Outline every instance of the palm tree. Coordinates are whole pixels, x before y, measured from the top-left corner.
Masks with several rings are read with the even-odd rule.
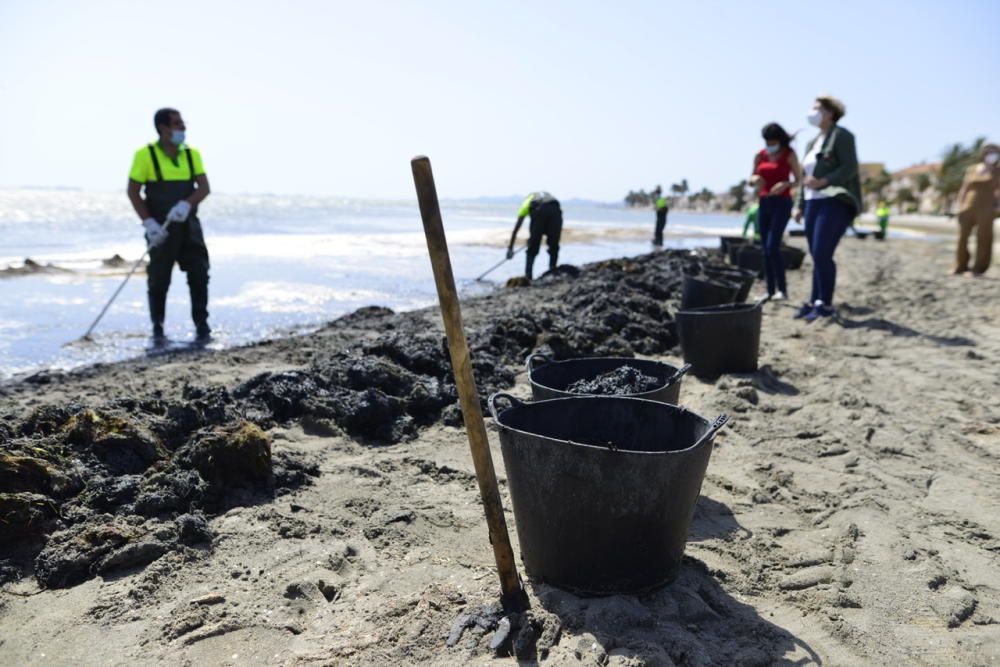
[[[902,213],[909,212],[907,205],[916,203],[916,199],[912,191],[908,188],[899,188],[896,194],[895,200],[899,210]]]
[[[925,173],[922,173],[917,176],[916,185],[917,192],[922,193],[928,189],[931,185],[931,179],[929,175]]]
[[[879,173],[865,177],[862,183],[862,188],[864,193],[863,200],[866,206],[874,202],[870,201],[873,199],[876,206],[878,202],[883,200],[883,192],[887,186],[891,183],[891,176],[883,167]]]
[[[738,183],[729,188],[728,193],[733,200],[733,202],[730,206],[730,211],[741,211],[745,204],[746,190],[747,182],[745,178]]]
[[[888,186],[891,181],[891,175],[883,168],[877,175],[866,177],[863,183],[863,188],[865,192],[875,195],[877,199],[881,199],[884,189]]]
[[[652,198],[651,194],[647,193],[643,190],[635,191],[631,189],[624,199],[627,206],[634,207],[646,207],[652,205]]]

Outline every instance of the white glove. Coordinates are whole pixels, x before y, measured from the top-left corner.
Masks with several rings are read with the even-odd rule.
[[[166,219],[171,222],[182,222],[188,219],[191,210],[191,206],[186,200],[180,200],[171,208],[167,215]]]
[[[156,247],[162,244],[168,237],[168,231],[153,218],[148,218],[142,221],[142,226],[146,229],[145,236],[148,244],[150,248]]]

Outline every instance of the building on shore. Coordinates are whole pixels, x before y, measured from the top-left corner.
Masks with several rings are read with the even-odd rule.
[[[941,212],[942,198],[938,186],[941,167],[941,162],[924,162],[891,173],[891,179],[885,193],[884,200],[888,202],[893,210],[898,213],[918,213],[925,214]]]

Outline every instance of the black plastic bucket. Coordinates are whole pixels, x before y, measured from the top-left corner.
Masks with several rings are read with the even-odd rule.
[[[757,369],[761,326],[761,304],[733,304],[678,311],[676,315],[676,325],[685,362],[691,364],[693,373],[702,377],[711,377],[730,372],[752,372]]]
[[[685,275],[683,280],[681,304],[681,308],[693,308],[730,303],[734,302],[741,288],[740,284],[718,279],[704,279],[693,276]]]
[[[704,274],[710,278],[720,278],[727,281],[739,284],[740,288],[734,300],[737,304],[745,302],[755,281],[756,277],[754,272],[734,267],[723,267],[711,267],[704,269]]]
[[[501,449],[513,506],[519,544],[526,572],[533,579],[584,594],[639,593],[670,582],[677,576],[715,434],[727,421],[725,414],[712,423],[681,407],[636,398],[596,396],[565,398],[526,404],[502,392],[489,397],[489,408],[499,428]],[[496,403],[507,400],[512,406],[501,410]]]
[[[750,247],[757,247],[756,242],[748,242],[740,244],[733,244],[729,245],[724,253],[730,264],[734,266],[738,265],[740,254],[743,248]]]
[[[763,276],[764,266],[762,247],[755,245],[746,245],[738,248],[735,259],[732,263],[740,268],[755,272],[759,276]]]
[[[730,248],[746,244],[750,241],[747,238],[742,236],[720,236],[720,249],[724,254],[728,254]]]
[[[681,379],[690,369],[690,365],[685,365],[679,368],[659,361],[620,357],[601,357],[570,359],[561,361],[553,361],[541,354],[530,354],[525,361],[532,390],[533,400],[537,401],[558,398],[573,397],[583,395],[566,391],[569,386],[580,380],[589,380],[627,365],[636,369],[645,375],[656,378],[663,383],[655,389],[627,396],[673,404],[678,404]]]
[[[796,247],[783,245],[781,248],[781,254],[786,269],[793,270],[801,269],[806,253],[802,250]]]

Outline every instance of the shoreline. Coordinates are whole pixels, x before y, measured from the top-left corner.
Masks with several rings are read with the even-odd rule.
[[[91,364],[140,357],[144,354],[144,331],[127,328],[133,320],[119,318],[90,350],[60,347],[66,340],[57,340],[57,332],[45,324],[57,318],[71,328],[85,328],[91,320],[84,313],[95,306],[82,302],[89,294],[82,285],[91,279],[109,279],[107,290],[114,290],[113,280],[126,269],[109,267],[130,263],[116,256],[103,262],[106,268],[76,272],[62,270],[70,267],[40,265],[25,276],[14,276],[23,270],[0,271],[0,275],[14,281],[25,277],[43,282],[35,289],[44,309],[44,319],[26,319],[19,329],[12,329],[10,368],[4,372],[0,385],[36,374],[72,369]],[[232,279],[231,271],[224,276],[228,282],[221,283],[222,294],[216,298],[220,318],[215,349],[279,337],[290,331],[314,330],[323,320],[313,301],[324,300],[323,309],[343,312],[340,307],[357,308],[367,301],[402,309],[404,305],[393,300],[388,293],[363,295],[355,286],[325,289],[311,284],[302,298],[290,305],[289,316],[273,302],[278,278],[270,274],[256,287]],[[618,248],[625,254],[641,250],[651,233],[651,225],[635,225],[634,220],[620,227],[593,228],[589,225],[564,230],[564,245],[581,245],[574,253],[585,257],[603,254]],[[698,224],[698,216],[685,216],[678,225],[668,224],[666,232],[668,246],[691,248],[711,242],[719,234],[738,233],[739,216],[730,216],[734,223],[731,229],[719,229],[719,215],[706,216],[715,220],[709,225]],[[506,245],[506,230],[498,227],[494,233],[466,230],[453,239],[453,245],[466,247],[465,253],[486,259],[491,248],[500,249]],[[915,238],[937,241],[946,229],[940,219],[918,231],[916,225],[911,229],[905,220],[890,227],[890,239]],[[256,322],[251,294],[253,289],[261,290],[267,309],[258,326],[246,328],[245,322]],[[64,315],[52,307],[62,298],[84,306]],[[46,282],[66,279],[78,286],[66,293]],[[427,297],[404,307],[411,308],[433,301],[431,291],[420,295]],[[40,338],[25,337],[20,330],[40,328]],[[338,289],[346,294],[343,305],[330,296]],[[178,330],[169,333],[183,342],[183,319]],[[298,274],[294,280],[308,282],[309,278]],[[379,282],[372,288],[377,292],[386,288]],[[14,283],[7,283],[8,292],[15,289]],[[479,268],[477,263],[465,271]],[[506,268],[497,273],[503,278]]]
[[[2,649],[18,663],[81,664],[115,661],[271,664],[407,663],[455,665],[489,661],[489,632],[467,628],[453,647],[445,644],[459,617],[493,601],[498,590],[465,438],[449,384],[437,307],[399,313],[363,308],[310,333],[205,354],[119,362],[1,388],[0,453],[60,445],[91,470],[90,497],[64,490],[62,530],[41,576],[75,571],[82,583],[42,589],[31,576],[8,584],[0,595]],[[974,398],[995,392],[1000,346],[1000,280],[948,278],[948,244],[893,240],[883,245],[846,239],[838,251],[840,321],[805,325],[790,319],[809,278],[808,269],[790,272],[791,302],[765,305],[759,372],[706,380],[684,377],[680,402],[702,416],[731,415],[710,462],[678,581],[649,595],[582,599],[541,584],[528,585],[537,635],[529,647],[544,664],[769,663],[784,659],[841,664],[984,662],[1000,651],[994,628],[1000,615],[1000,571],[996,567],[1000,478],[996,470],[1000,408]],[[462,301],[481,396],[499,387],[527,396],[523,357],[534,349],[564,356],[632,353],[677,364],[680,352],[669,325],[677,304],[679,275],[686,263],[706,261],[715,251],[669,251],[583,266],[582,271]],[[197,468],[200,452],[230,440],[259,445],[258,434],[239,431],[249,421],[269,442],[275,478],[265,484],[244,468],[239,479],[205,479],[195,503],[174,483]],[[107,458],[119,436],[102,438],[96,425],[117,420],[131,447],[159,438],[172,454],[151,453],[153,472],[109,474],[110,465],[142,468],[143,462]],[[79,526],[108,526],[125,540],[101,555],[73,550]],[[495,431],[490,437],[515,550],[517,538]],[[129,474],[141,477],[131,501],[121,483]],[[101,419],[80,422],[88,407]]]

